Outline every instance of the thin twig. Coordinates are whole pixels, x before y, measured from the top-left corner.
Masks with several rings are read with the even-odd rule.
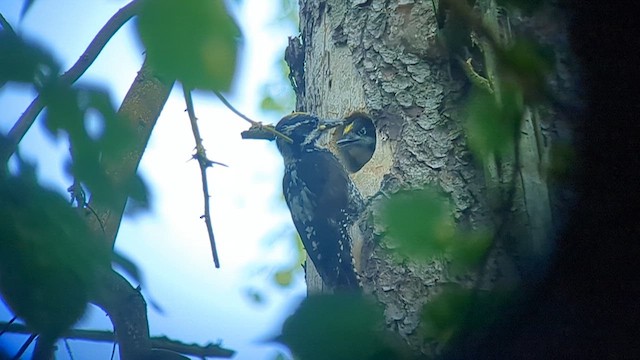
[[[38,335],[39,334],[32,333],[29,337],[14,356],[13,359],[20,359],[21,357],[28,348],[33,341]]]
[[[115,13],[99,31],[83,53],[72,67],[58,78],[58,83],[64,85],[72,85],[83,74],[94,61],[113,35],[129,20],[138,12],[140,5],[140,0],[134,0]],[[33,124],[37,116],[41,112],[45,105],[40,96],[37,96],[31,103],[9,132],[6,138],[4,146],[0,150],[0,163],[5,163],[15,151],[18,144]]]
[[[17,320],[17,316],[14,316],[9,322],[5,324],[5,325],[0,331],[0,336],[6,332],[11,324]]]
[[[187,110],[196,144],[196,153],[194,156],[198,161],[200,168],[204,199],[204,214],[202,217],[205,221],[210,241],[214,263],[216,268],[220,267],[211,221],[209,198],[210,198],[206,173],[206,169],[212,166],[213,162],[206,157],[206,152],[202,142],[197,124],[197,120],[195,113],[190,89],[186,88],[183,83],[183,89]]]
[[[262,129],[273,134],[282,138],[287,142],[292,143],[293,141],[290,137],[277,131],[274,127],[268,125],[264,125],[260,122],[255,121],[251,119],[239,111],[229,103],[229,101],[218,91],[213,90],[214,94],[220,99],[222,103],[234,113],[251,124],[253,127]]]
[[[17,36],[14,30],[10,24],[2,14],[1,12],[0,14],[0,25],[2,25],[3,30],[8,32],[11,36],[15,37]]]
[[[71,360],[74,360],[73,352],[72,351],[70,345],[68,341],[69,340],[65,338],[63,339],[65,346],[66,350],[68,355]]]

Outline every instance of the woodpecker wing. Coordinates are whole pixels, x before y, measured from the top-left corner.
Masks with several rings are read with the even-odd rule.
[[[360,210],[362,203],[360,195],[342,166],[328,150],[317,150],[310,152],[304,152],[299,158],[288,164],[283,182],[285,198],[290,209],[295,226],[309,255],[325,283],[334,288],[357,288],[359,283],[354,267],[348,228],[354,221]]]

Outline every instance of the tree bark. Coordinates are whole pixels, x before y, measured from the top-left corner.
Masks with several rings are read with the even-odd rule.
[[[552,251],[550,233],[554,226],[552,219],[566,210],[562,205],[564,190],[550,189],[544,170],[548,163],[551,145],[559,140],[571,141],[570,130],[560,112],[552,108],[527,108],[522,123],[520,140],[511,153],[480,165],[468,149],[463,112],[469,90],[468,80],[452,77],[449,60],[439,44],[434,1],[374,0],[364,1],[300,0],[301,42],[291,40],[287,54],[298,54],[296,59],[288,58],[297,98],[297,110],[310,112],[326,118],[342,117],[353,111],[365,111],[372,115],[377,131],[377,147],[371,160],[351,177],[366,199],[378,198],[381,192],[391,194],[403,189],[418,189],[429,186],[444,190],[453,205],[453,216],[459,229],[489,231],[495,240],[483,270],[465,277],[449,276],[446,260],[437,259],[426,262],[405,261],[398,263],[384,247],[384,232],[366,216],[361,217],[362,240],[354,240],[354,254],[365,292],[375,297],[384,307],[387,326],[398,333],[415,351],[428,355],[437,353],[438,344],[424,339],[419,329],[422,306],[442,291],[442,285],[453,282],[483,289],[518,286],[522,281],[540,277]],[[569,55],[565,29],[558,8],[546,8],[560,22],[553,38],[544,32],[546,24],[539,18],[510,15],[498,11],[494,2],[487,0],[476,5],[485,20],[497,29],[506,43],[515,31],[539,30],[538,40],[547,41],[560,56],[557,61],[561,66],[553,76],[553,87],[571,87]],[[323,291],[322,282],[314,271],[312,262],[307,261],[307,283],[310,292]],[[364,213],[375,213],[373,204]],[[515,249],[505,247],[505,243],[516,244]]]

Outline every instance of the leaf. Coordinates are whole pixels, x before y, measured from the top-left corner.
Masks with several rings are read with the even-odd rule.
[[[109,268],[109,248],[95,237],[77,210],[71,207],[62,195],[41,187],[30,173],[20,171],[18,175],[0,179],[0,291],[13,313],[24,319],[32,331],[57,338],[82,316],[94,285],[96,271]]]
[[[294,314],[285,321],[281,333],[275,340],[287,346],[301,360],[350,359],[394,359],[394,352],[385,340],[385,334],[382,330],[384,322],[381,308],[369,300],[359,296],[343,294],[337,295],[329,295],[323,294],[309,296],[303,301]]]
[[[77,181],[81,182],[91,194],[94,201],[112,207],[120,207],[127,197],[131,199],[126,210],[134,211],[148,208],[150,199],[147,186],[139,175],[135,174],[128,178],[116,178],[108,174],[105,168],[112,161],[118,161],[135,148],[136,134],[128,121],[118,117],[108,93],[101,89],[84,86],[69,87],[65,85],[55,84],[44,89],[41,93],[42,98],[47,107],[45,118],[45,126],[54,137],[61,133],[66,133],[70,142],[71,162],[66,165],[67,172]],[[86,127],[85,119],[91,111],[101,116],[104,126],[102,133],[97,136],[92,137]]]
[[[512,45],[506,48],[500,48],[496,53],[499,64],[500,76],[505,95],[514,91],[523,94],[525,102],[537,102],[543,100],[547,94],[546,83],[547,76],[553,69],[555,60],[553,51],[549,48],[545,48],[531,41],[526,40],[519,38]]]
[[[40,88],[52,82],[57,76],[59,72],[59,66],[50,53],[43,48],[33,43],[16,36],[8,31],[0,31],[0,85],[9,82],[30,83]]]
[[[400,254],[416,259],[423,260],[445,253],[455,239],[456,231],[452,216],[452,211],[446,196],[433,190],[427,189],[416,191],[405,191],[395,194],[383,205],[382,214],[382,221],[386,225],[389,245]]]
[[[483,161],[489,156],[495,154],[503,154],[513,149],[515,139],[522,115],[521,108],[517,96],[517,92],[510,92],[504,88],[503,95],[502,104],[498,104],[494,96],[485,92],[477,91],[473,94],[467,108],[468,117],[465,128],[468,141],[469,148],[475,153],[477,157]]]
[[[293,278],[293,274],[292,269],[289,269],[285,270],[276,272],[274,278],[277,284],[283,287],[285,287],[291,285]]]
[[[422,313],[422,327],[427,338],[435,339],[444,344],[454,339],[464,330],[468,335],[468,331],[483,331],[503,317],[508,305],[513,305],[518,295],[511,290],[497,289],[490,291],[467,289],[455,284],[445,286],[442,293],[424,305]]]
[[[477,266],[482,265],[482,261],[487,257],[484,257],[492,244],[493,240],[490,233],[478,231],[464,233],[464,236],[460,236],[458,241],[454,242],[448,250],[448,259],[450,259],[450,270],[452,274],[460,274]]]
[[[112,254],[112,262],[118,266],[124,271],[126,275],[130,276],[132,280],[133,280],[139,284],[142,285],[141,273],[137,265],[131,260],[115,250]]]
[[[473,292],[456,285],[445,286],[444,291],[434,299],[430,301],[423,307],[422,316],[422,326],[427,338],[435,339],[442,343],[448,342],[459,330],[463,325],[469,306],[471,303]]]
[[[137,22],[138,34],[146,49],[147,56],[151,64],[161,73],[179,80],[189,87],[225,91],[229,89],[235,72],[237,52],[237,42],[241,33],[235,22],[229,15],[222,0],[195,0],[185,1],[163,0],[144,0]]]

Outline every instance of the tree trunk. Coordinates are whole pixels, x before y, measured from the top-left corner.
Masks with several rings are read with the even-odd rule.
[[[426,341],[419,328],[422,306],[441,292],[444,285],[452,282],[483,289],[512,288],[527,280],[540,278],[553,248],[550,239],[554,218],[563,211],[558,189],[550,189],[544,171],[549,162],[551,144],[570,139],[564,119],[553,108],[525,108],[518,142],[509,153],[480,163],[468,149],[464,110],[470,87],[469,79],[455,75],[451,58],[441,49],[434,1],[372,0],[367,1],[317,0],[300,0],[301,43],[292,38],[287,54],[297,98],[297,110],[310,112],[324,118],[342,117],[354,111],[365,111],[371,115],[377,130],[377,145],[372,160],[351,176],[365,198],[383,198],[402,189],[418,189],[428,186],[440,189],[448,195],[457,227],[461,229],[483,231],[492,234],[493,244],[482,269],[463,277],[449,275],[445,259],[433,259],[428,262],[396,261],[385,247],[384,232],[366,216],[362,217],[363,240],[354,242],[354,254],[365,292],[375,297],[384,307],[387,326],[398,333],[414,350],[426,354],[434,354],[438,346],[435,342]],[[531,18],[498,11],[494,2],[487,0],[477,3],[476,9],[486,23],[496,29],[505,43],[520,31],[534,34],[537,40],[553,47],[560,65],[552,80],[552,87],[563,87],[570,82],[566,31],[556,8],[544,9],[560,22],[553,36],[544,31],[549,14]],[[314,271],[312,263],[307,261],[307,283],[310,292],[322,291],[322,282]],[[489,52],[485,51],[483,61],[489,81],[496,69]],[[370,215],[375,210],[373,204],[365,212]]]

